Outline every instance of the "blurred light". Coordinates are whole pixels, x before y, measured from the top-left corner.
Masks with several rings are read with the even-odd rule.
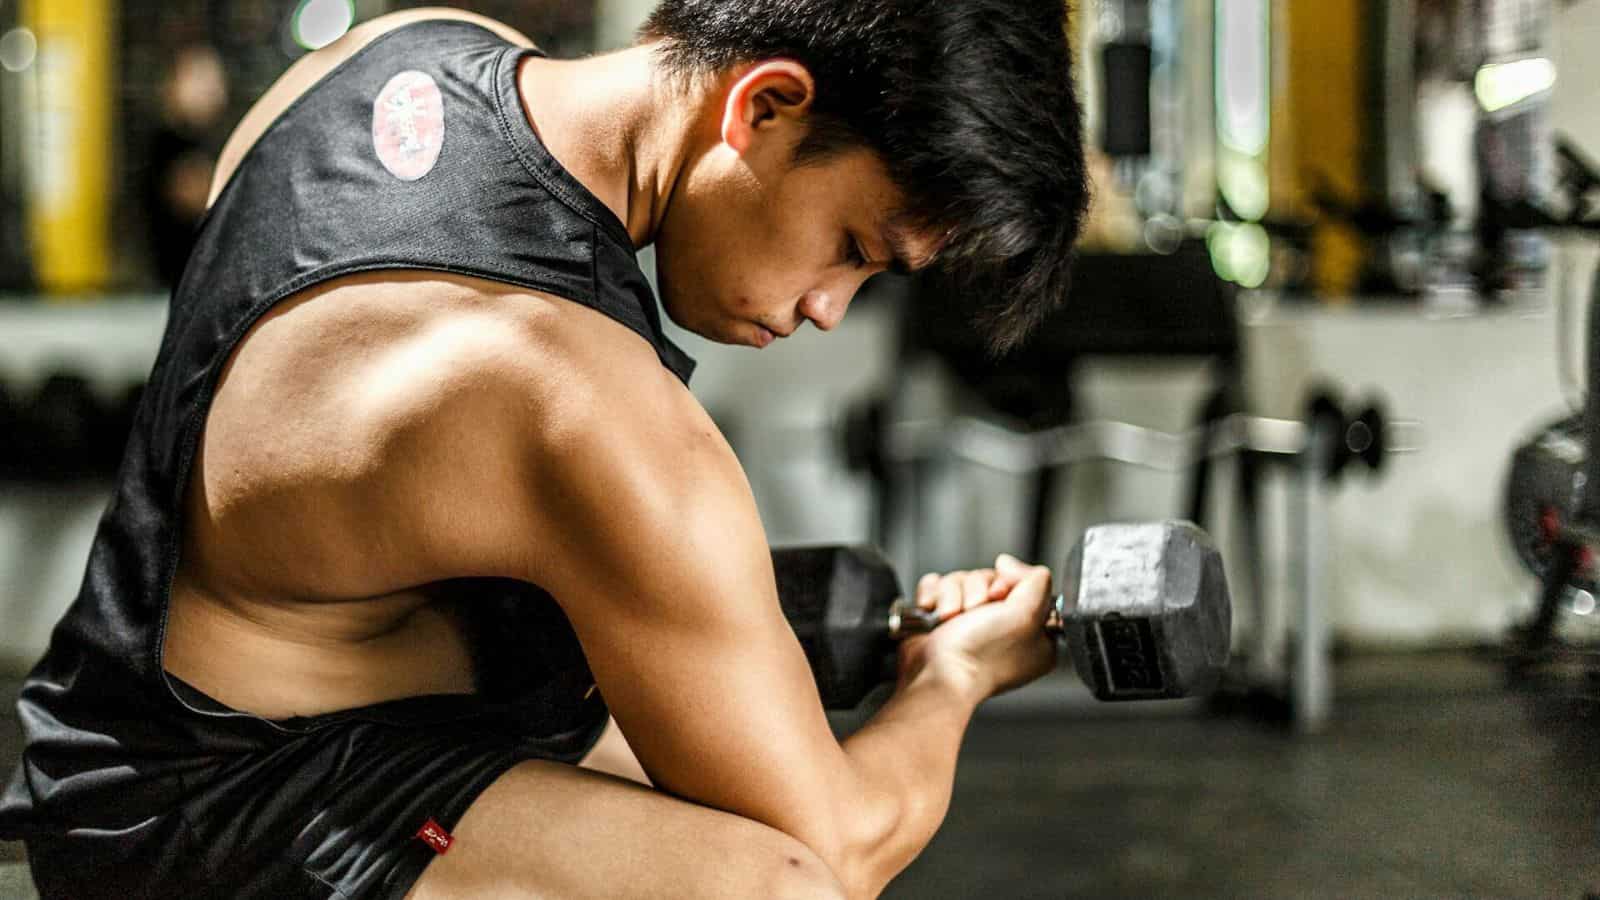
[[[17,27],[0,36],[0,66],[11,72],[20,72],[32,65],[37,55],[37,41],[32,31],[23,27]]]
[[[1138,211],[1146,215],[1157,215],[1165,213],[1177,207],[1182,199],[1176,196],[1175,181],[1168,172],[1153,167],[1139,177],[1134,192],[1135,206]]]
[[[1248,290],[1258,288],[1265,282],[1270,270],[1270,240],[1266,230],[1259,225],[1249,224],[1235,227],[1234,249],[1235,257],[1233,266],[1237,282]]]
[[[1596,599],[1593,594],[1587,591],[1577,591],[1572,602],[1572,609],[1576,614],[1586,616],[1594,613],[1596,606]]]
[[[347,33],[353,24],[355,15],[352,0],[302,0],[291,21],[291,32],[295,41],[307,50],[316,50],[334,42]]]
[[[1232,224],[1218,222],[1208,228],[1206,238],[1214,269],[1220,278],[1251,290],[1264,284],[1270,271],[1270,239],[1264,228],[1255,224]]]
[[[1242,156],[1236,153],[1223,151],[1218,158],[1218,187],[1233,212],[1241,219],[1248,221],[1257,221],[1263,218],[1267,212],[1270,198],[1268,177],[1266,167],[1259,158]]]
[[[1184,236],[1184,223],[1176,217],[1166,214],[1160,214],[1147,219],[1143,228],[1143,238],[1147,246],[1156,253],[1163,255],[1170,255],[1180,249]]]
[[[1215,87],[1219,137],[1224,146],[1248,156],[1257,156],[1266,151],[1270,127],[1270,8],[1266,0],[1219,0],[1216,10]]]
[[[1219,278],[1230,282],[1234,280],[1231,264],[1232,260],[1230,255],[1224,251],[1224,246],[1228,240],[1231,226],[1221,222],[1210,225],[1207,229],[1206,234],[1207,247],[1212,260],[1214,269]]]
[[[1474,84],[1474,89],[1480,106],[1487,112],[1494,113],[1552,89],[1557,79],[1556,67],[1548,58],[1531,58],[1506,63],[1485,65],[1478,70]]]

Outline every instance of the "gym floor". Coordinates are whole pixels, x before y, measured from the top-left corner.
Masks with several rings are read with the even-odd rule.
[[[1497,666],[1471,654],[1367,656],[1340,663],[1335,721],[1326,734],[1304,739],[1250,715],[1201,716],[1075,705],[1065,714],[994,704],[979,714],[963,750],[951,813],[932,846],[884,895],[888,898],[1269,898],[1552,898],[1578,900],[1600,888],[1600,698],[1577,682],[1557,679],[1537,689],[1508,690]],[[18,753],[12,682],[4,682],[6,719],[0,729],[0,769],[9,773]],[[0,843],[0,862],[20,860],[21,846]]]

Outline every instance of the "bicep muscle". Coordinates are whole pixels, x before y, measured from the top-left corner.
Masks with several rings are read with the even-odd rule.
[[[732,452],[699,408],[678,416],[652,405],[648,421],[608,423],[589,441],[578,440],[541,469],[546,486],[540,506],[561,517],[561,562],[537,576],[561,603],[580,637],[603,695],[643,767],[657,787],[694,801],[754,819],[799,838],[828,860],[841,791],[849,781],[848,760],[831,733],[804,655],[778,604],[768,546],[747,485]]]

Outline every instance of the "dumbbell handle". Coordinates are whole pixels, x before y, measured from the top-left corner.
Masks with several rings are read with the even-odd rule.
[[[913,601],[899,598],[892,605],[889,616],[889,636],[895,640],[931,632],[941,624],[936,612],[923,609]],[[1044,626],[1047,633],[1054,637],[1061,636],[1065,628],[1065,623],[1069,615],[1066,595],[1057,593],[1051,601],[1051,612]]]
[[[1088,529],[1069,554],[1056,585],[1063,591],[1049,600],[1046,633],[1061,639],[1075,670],[1100,700],[1168,699],[1201,693],[1213,685],[1227,661],[1231,609],[1220,556],[1207,534],[1189,522],[1099,525]],[[810,547],[773,551],[773,563],[780,605],[813,669],[824,704],[831,709],[853,709],[873,688],[895,677],[898,639],[942,628],[935,613],[919,608],[896,579],[892,566],[872,547]]]

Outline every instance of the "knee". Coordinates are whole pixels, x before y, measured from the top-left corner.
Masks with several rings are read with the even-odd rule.
[[[771,882],[760,895],[778,900],[846,900],[847,894],[836,876],[817,854],[799,841],[786,837],[776,842],[770,850],[768,871]]]

